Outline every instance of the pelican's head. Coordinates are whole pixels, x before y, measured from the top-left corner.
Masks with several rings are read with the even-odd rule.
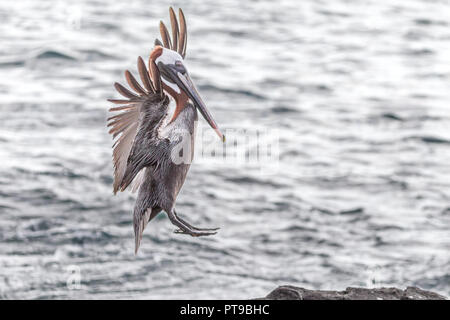
[[[208,123],[215,131],[222,141],[225,141],[225,137],[221,132],[198,92],[196,87],[190,77],[181,55],[177,52],[157,45],[152,52],[149,58],[154,61],[159,71],[164,91],[173,97],[177,103],[178,113],[176,110],[174,117],[181,111],[188,99],[190,99]]]

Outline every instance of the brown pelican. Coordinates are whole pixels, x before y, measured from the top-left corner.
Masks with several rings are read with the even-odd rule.
[[[121,112],[107,119],[110,132],[116,140],[113,146],[114,181],[113,186],[114,194],[129,187],[133,191],[139,190],[134,210],[135,253],[137,253],[145,226],[159,213],[164,210],[173,224],[179,228],[174,232],[195,236],[206,236],[215,234],[218,228],[196,228],[178,216],[175,210],[176,198],[184,182],[193,156],[194,134],[198,110],[224,142],[225,138],[205,105],[189,75],[184,62],[186,51],[187,32],[185,18],[181,8],[179,12],[179,25],[174,10],[169,8],[172,32],[172,39],[162,20],[159,25],[163,43],[157,39],[149,58],[148,69],[140,56],[137,61],[142,86],[129,71],[125,71],[125,78],[133,92],[118,83],[114,84],[116,90],[127,99],[107,99],[111,102],[122,106],[110,108],[111,112]],[[188,161],[181,162],[173,160],[174,150],[178,152],[180,143],[183,147],[181,153],[187,152]],[[169,107],[170,95],[175,103],[173,113]],[[182,142],[187,138],[189,139],[187,144]]]

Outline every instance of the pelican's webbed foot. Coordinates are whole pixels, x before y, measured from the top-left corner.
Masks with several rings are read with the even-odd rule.
[[[217,233],[218,228],[198,228],[193,226],[180,217],[179,218],[174,209],[169,213],[168,214],[169,218],[173,224],[180,228],[175,231],[175,233],[186,234],[190,235],[194,237],[205,236],[213,235]]]
[[[194,230],[199,231],[216,231],[220,229],[219,227],[215,228],[200,228],[193,226],[185,220],[178,216],[175,210],[174,209],[174,214],[179,221],[188,227]],[[179,233],[181,232],[177,232],[175,233]]]

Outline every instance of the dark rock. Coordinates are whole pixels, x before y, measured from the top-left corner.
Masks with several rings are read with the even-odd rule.
[[[343,291],[308,290],[303,288],[291,286],[280,286],[265,297],[260,300],[446,300],[447,298],[436,293],[428,291],[426,291],[416,287],[408,287],[404,290],[396,288],[376,288],[374,289],[358,288],[349,287]]]

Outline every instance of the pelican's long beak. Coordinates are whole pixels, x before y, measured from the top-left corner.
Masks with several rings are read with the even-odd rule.
[[[167,65],[159,61],[158,68],[161,73],[161,75],[177,85],[182,90],[183,90],[192,101],[197,108],[208,123],[215,131],[222,141],[225,142],[225,137],[220,130],[212,116],[208,110],[199,93],[196,87],[192,81],[187,71],[182,74],[175,65]]]

